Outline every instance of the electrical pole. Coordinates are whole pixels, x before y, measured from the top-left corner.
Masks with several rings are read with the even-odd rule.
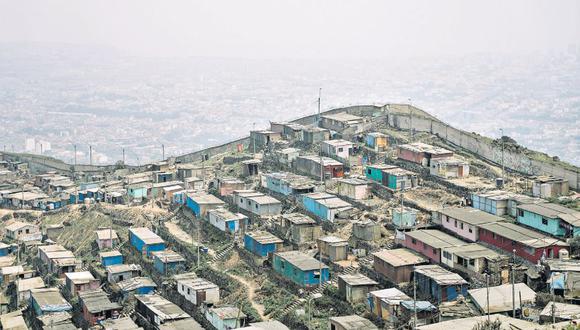
[[[40,143],[40,154],[43,155],[43,145],[44,144]]]
[[[122,152],[122,160],[124,166],[125,164],[125,150],[123,147]]]
[[[512,267],[511,281],[512,283],[512,317],[516,318],[515,317],[515,309],[516,311],[515,304],[515,270],[514,272],[515,266],[515,254],[516,250],[514,249],[513,248]]]
[[[410,116],[410,130],[411,142],[413,142],[414,138],[413,121],[413,109],[411,103],[411,98],[408,98],[408,105]]]
[[[414,312],[413,317],[414,321],[413,322],[413,329],[416,329],[417,325],[417,314],[416,299],[417,301],[416,294],[416,272],[414,268],[413,273],[413,310],[414,308],[413,314]]]
[[[89,162],[91,166],[92,164],[92,147],[93,146],[89,145]]]
[[[320,243],[318,244],[319,254],[319,287],[322,287],[322,249]]]
[[[504,135],[503,128],[500,128],[501,135],[500,140],[501,138],[501,158],[502,174],[502,178],[505,182],[505,175],[504,156],[504,141],[503,137]]]
[[[489,277],[490,277],[489,273],[486,272],[486,286],[487,304],[487,316],[488,324],[491,324],[490,317],[490,309],[489,292]]]
[[[551,310],[552,320],[552,324],[556,323],[555,320],[555,297],[554,278],[554,274],[551,279],[552,303]]]
[[[252,134],[250,135],[253,145],[253,153],[255,158],[256,148],[256,138],[255,127],[256,123],[254,121],[252,124],[252,132],[254,132],[254,136],[252,138]]]
[[[320,180],[323,185],[325,181],[324,178],[324,163],[322,153],[322,143],[321,141],[319,153],[320,169]]]
[[[318,106],[317,124],[317,127],[320,127],[321,113],[321,92],[322,88],[319,88]]]
[[[76,175],[77,157],[77,148],[76,144],[73,145],[74,149],[74,155],[73,174],[73,182],[75,186],[75,197],[74,201],[75,205],[77,203],[78,195],[77,187],[76,182]]]
[[[165,160],[165,151],[164,144],[162,144],[162,160]]]

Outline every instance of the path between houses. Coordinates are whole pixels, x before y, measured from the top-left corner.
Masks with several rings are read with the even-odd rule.
[[[257,311],[260,316],[263,320],[267,320],[270,318],[264,315],[265,311],[264,305],[261,304],[255,301],[257,286],[256,282],[250,280],[250,281],[240,276],[228,273],[228,275],[237,280],[247,287],[247,293],[248,299],[252,305]]]
[[[164,225],[168,230],[172,236],[173,236],[177,239],[189,245],[192,245],[192,236],[183,230],[177,223],[171,221],[167,221],[163,223],[165,224]],[[212,256],[215,256],[215,251],[212,249],[208,248],[208,254]],[[198,242],[194,240],[193,242],[197,247]]]

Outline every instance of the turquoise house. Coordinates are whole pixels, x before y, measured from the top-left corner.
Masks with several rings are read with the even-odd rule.
[[[417,211],[411,208],[406,207],[400,208],[402,207],[397,207],[392,210],[392,222],[395,227],[400,229],[405,228],[411,228],[415,226],[416,222],[417,215]]]
[[[517,222],[537,230],[557,237],[568,238],[580,236],[580,212],[554,203],[542,203],[538,204],[524,204],[517,206]]]
[[[151,185],[150,183],[147,183],[143,184],[138,184],[130,185],[127,190],[127,193],[130,199],[142,199],[147,198],[147,192],[149,188]]]
[[[283,277],[303,287],[307,287],[318,286],[322,276],[322,283],[323,283],[329,280],[329,268],[325,264],[321,264],[318,260],[299,251],[288,251],[286,252],[278,252],[274,254],[273,261],[273,265],[274,271]],[[322,273],[320,270],[322,267]]]
[[[397,168],[396,166],[383,164],[377,164],[375,165],[367,165],[366,169],[365,170],[365,175],[367,179],[383,184],[383,170],[394,169],[392,168]],[[386,175],[385,178],[386,180]]]

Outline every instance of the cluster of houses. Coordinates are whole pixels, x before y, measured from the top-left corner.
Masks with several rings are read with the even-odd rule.
[[[570,257],[570,240],[580,236],[580,212],[545,199],[569,194],[567,180],[545,176],[534,177],[529,195],[502,190],[470,190],[464,206],[447,206],[428,211],[398,204],[389,208],[389,216],[372,216],[384,204],[411,189],[421,190],[423,180],[452,182],[470,175],[469,163],[445,148],[418,142],[398,145],[383,132],[366,132],[373,119],[339,111],[318,116],[314,125],[291,123],[271,123],[270,129],[251,131],[248,148],[251,153],[224,158],[220,166],[208,165],[206,155],[200,165],[166,160],[150,165],[147,171],[127,174],[111,180],[76,183],[70,178],[53,172],[36,175],[33,182],[17,186],[0,186],[0,207],[48,210],[64,208],[67,204],[92,203],[128,204],[151,200],[186,213],[198,225],[206,223],[234,246],[246,262],[270,274],[277,283],[306,296],[301,301],[311,301],[329,285],[335,285],[340,298],[353,306],[364,305],[367,318],[357,315],[332,316],[328,321],[329,329],[378,329],[376,320],[388,326],[441,330],[448,319],[472,327],[487,313],[525,330],[539,292],[548,290],[570,302],[580,301],[580,263]],[[177,249],[148,227],[130,227],[122,238],[112,227],[101,227],[93,233],[99,261],[88,266],[68,248],[56,243],[63,226],[42,226],[33,222],[13,220],[5,225],[4,243],[0,243],[0,281],[4,288],[14,283],[16,304],[34,317],[34,327],[76,329],[75,312],[85,328],[100,326],[106,329],[135,329],[144,322],[154,329],[203,329],[184,305],[193,306],[214,329],[289,329],[277,320],[247,324],[241,308],[223,303],[219,285],[192,272],[186,251]],[[537,321],[552,321],[556,309],[558,321],[577,320],[575,304],[553,302],[540,312]],[[23,313],[2,303],[1,328],[27,329]],[[20,258],[21,249],[34,252],[35,268],[14,261]],[[170,285],[185,304],[180,304],[157,287],[159,283]],[[466,309],[462,317],[445,310]],[[60,284],[47,283],[49,273]],[[375,192],[388,190],[389,199]],[[429,219],[418,226],[418,217]],[[132,259],[120,252],[130,250]],[[381,159],[373,165],[367,159]],[[233,163],[239,171],[228,170]],[[130,301],[135,311],[126,309]]]

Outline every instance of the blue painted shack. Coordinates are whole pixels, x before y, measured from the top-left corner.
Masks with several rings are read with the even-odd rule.
[[[123,255],[118,251],[110,251],[106,252],[100,252],[99,254],[102,266],[105,267],[112,265],[123,264],[124,260]]]
[[[366,146],[371,149],[372,149],[377,152],[381,152],[385,151],[388,145],[388,139],[387,135],[384,134],[379,132],[372,132],[367,134],[366,139]]]
[[[536,204],[524,204],[517,206],[517,222],[553,236],[568,238],[576,237],[580,236],[580,212],[554,203],[540,203]]]
[[[37,316],[47,315],[55,313],[64,312],[68,312],[72,311],[72,307],[67,301],[60,293],[58,288],[41,288],[37,289],[30,289],[30,303],[32,308]]]
[[[10,252],[10,245],[6,244],[2,242],[0,242],[0,257],[8,255]]]
[[[260,257],[267,257],[268,255],[277,251],[283,246],[283,240],[268,232],[264,231],[253,231],[255,232],[246,233],[244,237],[244,245],[245,249]]]
[[[402,207],[397,207],[392,210],[392,220],[393,226],[400,229],[411,228],[415,226],[417,217],[418,211],[411,208],[406,207],[400,208]]]
[[[175,252],[171,250],[164,250],[160,251],[152,252],[154,262],[154,266],[157,271],[162,274],[167,274],[168,272],[175,271],[180,266],[185,264],[185,260],[182,256]]]
[[[468,286],[468,282],[459,275],[445,269],[438,265],[422,265],[420,266],[415,266],[414,273],[416,280],[417,288],[423,293],[432,297],[439,303],[455,300],[460,294],[465,297],[467,294]]]
[[[139,251],[144,255],[150,257],[152,252],[157,251],[161,251],[165,250],[165,244],[164,240],[147,228],[143,227],[136,228],[129,228],[129,240],[132,246]]]
[[[377,164],[373,165],[367,165],[367,166],[365,170],[365,175],[367,179],[383,184],[383,170],[397,168],[397,166],[392,165],[380,164]]]
[[[329,280],[329,268],[325,264],[321,264],[318,260],[299,251],[289,251],[285,252],[278,252],[273,255],[273,265],[274,271],[283,277],[303,287],[309,287],[318,286],[321,280],[324,283]],[[322,273],[319,271],[322,267]]]
[[[140,183],[130,184],[127,189],[127,195],[128,195],[130,199],[142,199],[147,198],[148,190],[151,188],[152,184],[148,182],[144,182]]]
[[[225,202],[213,195],[201,192],[202,193],[195,193],[187,194],[187,198],[186,205],[196,216],[196,217],[201,218],[206,216],[208,210],[217,208],[225,205]]]
[[[155,290],[157,286],[149,277],[133,277],[116,283],[125,297],[131,294],[137,294],[141,295],[148,294],[152,294]]]
[[[312,193],[302,195],[301,202],[304,209],[318,217],[320,220],[333,222],[340,214],[344,215],[353,210],[352,205],[349,203],[331,194],[325,193]]]

